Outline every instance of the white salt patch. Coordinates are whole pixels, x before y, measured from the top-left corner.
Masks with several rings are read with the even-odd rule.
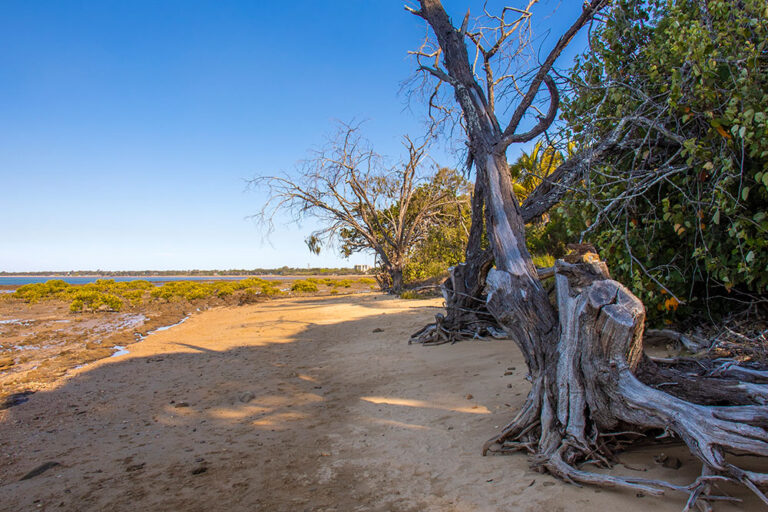
[[[129,352],[126,348],[125,346],[120,346],[116,345],[113,347],[116,351],[109,357],[115,357],[128,354]]]
[[[185,322],[189,317],[189,315],[178,322],[174,324],[157,328],[153,330],[148,332],[148,335],[153,333],[156,332],[164,331],[179,325]]]

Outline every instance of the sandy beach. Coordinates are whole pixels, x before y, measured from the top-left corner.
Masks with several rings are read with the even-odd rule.
[[[70,372],[20,405],[0,412],[0,511],[43,510],[92,511],[172,510],[195,511],[579,511],[583,510],[678,511],[685,507],[682,494],[655,498],[604,489],[580,488],[530,470],[526,455],[481,457],[481,444],[514,416],[528,390],[522,358],[512,341],[475,341],[429,348],[407,345],[408,336],[437,313],[441,300],[401,300],[378,294],[329,297],[294,297],[235,307],[219,307],[193,314],[186,322],[129,346],[127,354],[105,358]],[[624,455],[614,472],[690,484],[700,470],[688,452],[667,444]],[[739,504],[718,504],[716,510],[759,510],[761,505],[744,490],[725,485],[724,490],[746,501]],[[660,451],[681,458],[681,469],[664,468],[652,460]]]

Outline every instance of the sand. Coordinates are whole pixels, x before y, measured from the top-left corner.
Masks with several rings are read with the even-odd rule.
[[[145,511],[481,511],[682,510],[683,495],[655,498],[604,489],[580,488],[530,470],[526,455],[481,457],[480,446],[514,415],[528,390],[522,357],[511,341],[476,341],[436,347],[407,346],[407,337],[437,313],[440,300],[405,301],[374,294],[281,299],[246,306],[216,308],[192,315],[186,322],[129,346],[126,355],[107,358],[73,371],[25,403],[0,412],[0,510]],[[681,483],[692,481],[700,468],[684,450],[666,445],[623,456],[628,467],[616,466],[615,473],[669,479]],[[725,488],[747,501],[739,505],[721,504],[716,510],[758,510],[760,505],[740,488]],[[679,456],[684,465],[678,470],[659,467],[650,457],[662,451]],[[20,481],[30,470],[56,462],[40,474]]]

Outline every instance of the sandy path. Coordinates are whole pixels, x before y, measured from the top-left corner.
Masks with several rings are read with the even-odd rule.
[[[513,415],[527,391],[521,357],[511,342],[476,342],[429,348],[405,345],[406,336],[430,319],[439,301],[405,301],[374,295],[284,299],[256,305],[216,309],[197,314],[184,323],[131,346],[129,355],[106,359],[76,371],[51,390],[35,394],[29,402],[0,413],[0,510],[283,511],[410,511],[583,510],[662,511],[683,509],[683,498],[638,498],[631,494],[570,486],[529,470],[526,456],[480,457],[481,443]],[[663,469],[648,459],[656,450],[626,456],[633,466],[649,469],[640,475],[690,482],[698,469],[688,456],[672,449],[684,461],[681,470]],[[35,477],[19,482],[20,477],[47,461],[61,464]],[[755,500],[738,492],[749,501],[737,506],[722,506],[717,510],[758,510]],[[507,367],[516,367],[513,375],[504,376]],[[618,472],[641,474],[619,467]]]

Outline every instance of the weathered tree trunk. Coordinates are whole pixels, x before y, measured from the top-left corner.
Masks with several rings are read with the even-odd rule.
[[[403,267],[396,267],[391,270],[390,274],[392,283],[391,293],[396,294],[402,293],[403,289]]]
[[[449,269],[449,276],[441,285],[442,293],[445,300],[446,314],[437,314],[434,323],[429,324],[412,335],[408,343],[421,343],[427,345],[434,345],[458,341],[462,339],[490,336],[506,336],[485,305],[486,299],[484,292],[487,274],[493,264],[492,251],[481,246],[485,228],[484,209],[484,185],[482,180],[476,180],[474,192],[472,199],[471,224],[465,256],[465,262]]]
[[[381,272],[376,277],[377,280],[382,291],[392,294],[398,294],[402,293],[404,284],[403,277],[404,268],[389,264],[381,265]]]

